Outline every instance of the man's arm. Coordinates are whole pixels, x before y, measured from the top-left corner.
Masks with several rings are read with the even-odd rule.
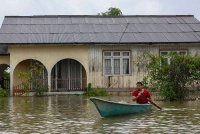
[[[144,91],[143,89],[137,94],[139,95],[135,96],[133,94],[132,101],[136,101],[141,95]]]

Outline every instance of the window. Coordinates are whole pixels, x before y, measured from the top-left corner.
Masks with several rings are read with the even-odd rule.
[[[107,75],[126,75],[130,74],[130,52],[128,51],[105,51],[103,52],[104,68],[104,74]]]
[[[170,52],[171,54],[175,54],[186,55],[187,53],[187,51],[185,50],[176,50],[178,51],[172,50],[174,51],[160,51],[160,56],[164,57],[163,58],[163,61],[162,59],[161,64],[170,64],[171,59]]]

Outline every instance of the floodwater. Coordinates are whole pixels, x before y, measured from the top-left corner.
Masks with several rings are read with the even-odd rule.
[[[175,133],[187,134],[196,133],[200,133],[200,100],[195,101],[183,102],[155,102],[158,104],[164,109],[161,111],[154,108],[151,112],[137,115],[119,116],[106,118],[102,118],[97,111],[93,103],[87,98],[79,96],[71,95],[67,95],[63,96],[34,97],[20,97],[0,98],[0,133],[11,133],[13,134],[18,133],[22,134],[23,133],[55,133],[84,134],[105,134],[109,133],[120,134],[135,134],[133,133],[142,134],[147,134],[164,133],[168,134]],[[105,99],[117,101],[130,101],[130,97],[122,97],[116,96],[114,97],[106,97]]]

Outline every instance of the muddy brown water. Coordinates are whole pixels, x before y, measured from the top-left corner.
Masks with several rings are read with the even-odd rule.
[[[143,134],[148,133],[152,134],[159,133],[179,133],[183,134],[200,133],[200,100],[195,101],[175,102],[155,102],[163,108],[162,112],[153,107],[152,111],[144,114],[121,116],[105,118],[102,118],[97,111],[93,103],[87,98],[81,96],[69,95],[63,96],[34,97],[18,97],[0,98],[0,133],[45,133],[70,133],[90,134],[97,133],[101,134],[108,133],[124,134],[135,133]],[[104,99],[116,101],[123,101],[130,102],[131,97],[123,96],[123,97],[116,96],[112,97],[104,97]]]

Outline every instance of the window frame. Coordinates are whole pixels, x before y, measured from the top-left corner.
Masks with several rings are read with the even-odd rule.
[[[170,64],[171,60],[171,56],[168,54],[172,52],[177,52],[175,53],[180,54],[181,52],[185,52],[185,56],[186,55],[188,54],[188,50],[182,49],[184,50],[160,50],[159,55],[163,57],[165,59],[167,59],[167,64]],[[168,53],[166,55],[162,55],[163,51],[164,52]],[[162,65],[161,61],[160,64]]]
[[[131,75],[131,51],[127,50],[105,50],[102,52],[103,62],[103,75],[108,76],[126,76]],[[114,61],[115,59],[119,59],[120,61],[120,70],[119,72],[121,73],[117,74],[114,74]],[[111,61],[110,60],[111,64],[111,74],[106,74],[105,69],[106,71],[105,66],[105,61],[106,59],[110,59]],[[124,66],[123,61],[124,59],[128,59],[129,60],[128,64],[129,64],[128,66],[129,72],[128,74],[124,74]],[[118,56],[114,56],[115,51],[116,52],[118,52],[121,54]],[[110,52],[111,55],[109,56],[105,56],[106,51],[107,52]],[[123,54],[124,52],[128,52],[128,56],[124,56]]]

